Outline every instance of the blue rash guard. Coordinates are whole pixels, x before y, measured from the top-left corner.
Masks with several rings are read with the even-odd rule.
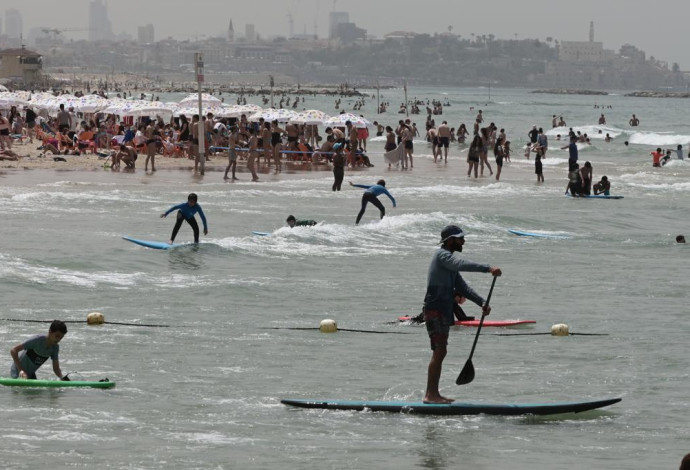
[[[170,213],[178,209],[186,219],[194,218],[195,213],[199,213],[201,219],[203,223],[204,229],[207,232],[207,222],[203,211],[200,205],[197,203],[193,206],[191,206],[186,202],[172,207],[167,211],[165,213],[166,217]]]
[[[365,189],[365,193],[369,193],[377,197],[382,194],[387,195],[391,200],[393,204],[393,207],[396,207],[396,202],[393,196],[389,193],[385,187],[377,184],[375,185],[369,185],[353,184],[353,186]]]
[[[490,265],[480,264],[457,257],[445,248],[441,248],[436,251],[429,267],[427,289],[424,301],[424,309],[437,310],[442,313],[447,324],[452,325],[454,321],[453,310],[455,291],[481,307],[484,305],[484,299],[467,285],[458,271],[475,272],[490,272]]]

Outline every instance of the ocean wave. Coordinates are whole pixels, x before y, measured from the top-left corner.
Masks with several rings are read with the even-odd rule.
[[[260,286],[267,285],[272,281],[267,278],[247,278],[230,276],[220,279],[209,276],[204,276],[180,274],[164,274],[155,276],[142,272],[109,272],[105,271],[91,272],[72,270],[35,264],[22,259],[0,253],[0,279],[24,283],[43,285],[67,285],[90,288],[108,285],[124,289],[148,284],[155,287],[168,288],[191,288],[234,285],[243,286]]]
[[[628,140],[630,144],[656,146],[673,146],[674,148],[679,144],[687,146],[690,141],[690,135],[665,133],[645,132],[635,132],[629,136]]]

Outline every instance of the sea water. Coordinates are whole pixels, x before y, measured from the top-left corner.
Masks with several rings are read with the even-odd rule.
[[[298,171],[292,167],[278,175],[263,173],[258,184],[242,171],[239,183],[225,183],[217,170],[200,177],[183,170],[159,170],[154,174],[99,171],[7,171],[0,173],[0,322],[1,366],[9,374],[11,347],[33,334],[46,332],[48,324],[9,320],[71,320],[60,353],[61,369],[80,379],[117,381],[115,389],[0,389],[0,457],[3,468],[66,467],[148,469],[234,468],[359,469],[371,468],[614,469],[675,468],[689,448],[687,277],[688,247],[674,243],[675,235],[689,232],[690,166],[683,160],[652,169],[650,149],[690,143],[686,101],[630,98],[535,95],[519,90],[489,90],[418,88],[408,95],[451,102],[442,117],[452,126],[471,123],[480,107],[487,121],[505,127],[514,150],[500,180],[466,178],[466,148],[453,143],[448,163],[433,164],[429,145],[417,139],[413,171],[389,170],[382,160],[380,139],[368,144],[375,168],[346,170],[346,180],[369,185],[383,177],[398,206],[381,196],[387,211],[383,221],[371,205],[359,226],[354,225],[363,190],[344,185],[341,192],[331,192],[331,171]],[[483,329],[473,360],[477,375],[471,384],[456,387],[454,380],[466,362],[476,329],[453,328],[441,382],[441,393],[461,401],[533,403],[623,398],[622,402],[601,411],[551,417],[444,417],[291,409],[280,404],[281,397],[380,400],[421,400],[430,352],[425,327],[397,324],[398,315],[420,313],[425,290],[427,269],[444,225],[459,224],[467,234],[462,257],[502,268],[493,294],[491,319],[532,319],[537,325],[520,329]],[[595,182],[606,173],[619,200],[581,200],[564,197],[568,158],[549,129],[550,149],[544,162],[545,184],[536,185],[532,159],[526,161],[521,149],[533,124],[548,128],[554,113],[594,139],[580,151],[580,162],[592,161]],[[167,241],[174,221],[158,215],[195,191],[210,223],[202,244],[162,251],[143,248],[120,239],[124,236]],[[494,335],[498,333],[548,333],[554,323],[567,323],[572,333],[598,333],[606,336]],[[101,311],[109,322],[168,325],[160,328],[117,325],[86,326],[86,314]],[[321,334],[317,325],[329,317],[342,328],[382,332]],[[531,239],[510,235],[508,228],[571,236],[567,239]],[[491,276],[469,272],[464,279],[485,297]],[[375,115],[375,100],[368,99],[363,115],[393,125],[403,114]],[[286,228],[288,214],[320,221],[316,227]],[[305,107],[334,112],[331,98],[306,98]],[[604,111],[614,142],[604,143],[596,121]],[[402,90],[385,90],[392,111],[402,99]],[[192,232],[185,223],[176,241],[190,242]],[[633,112],[642,120],[634,130],[626,123]],[[478,306],[465,305],[466,314],[480,316]],[[52,376],[48,363],[38,373],[44,379]],[[411,117],[423,130],[424,115]],[[266,237],[252,235],[252,231],[272,232]]]

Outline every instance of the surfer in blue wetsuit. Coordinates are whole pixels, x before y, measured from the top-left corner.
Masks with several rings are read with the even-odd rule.
[[[389,193],[385,187],[385,180],[382,179],[377,181],[377,184],[373,185],[364,185],[349,183],[352,187],[353,186],[365,189],[365,191],[362,197],[362,203],[360,212],[358,214],[356,221],[357,226],[365,212],[367,204],[371,203],[379,209],[381,220],[385,215],[385,209],[382,203],[378,200],[377,196],[384,194],[388,196],[391,199],[394,209],[397,205],[393,196]]]
[[[167,215],[175,210],[178,210],[176,223],[173,230],[169,243],[172,245],[183,221],[186,221],[192,227],[194,234],[194,243],[199,243],[199,228],[194,215],[198,213],[203,223],[204,229],[204,235],[208,235],[207,222],[204,213],[201,207],[197,202],[198,196],[194,193],[189,194],[187,202],[172,207],[160,216],[164,219]]]
[[[53,369],[56,376],[63,380],[70,380],[62,374],[59,363],[59,343],[67,332],[66,324],[59,320],[55,320],[50,324],[48,335],[37,335],[32,337],[20,344],[13,347],[10,351],[13,362],[10,371],[11,378],[36,379],[36,372],[47,359],[52,359]]]
[[[487,272],[499,277],[502,273],[500,268],[464,260],[454,256],[454,252],[461,252],[465,242],[464,233],[461,228],[455,225],[448,225],[441,232],[441,248],[437,250],[432,259],[428,273],[427,291],[424,300],[424,317],[431,344],[432,356],[428,368],[427,387],[423,402],[428,403],[437,403],[446,404],[455,401],[442,396],[439,391],[439,384],[442,368],[442,364],[447,352],[447,344],[450,325],[454,324],[453,309],[454,296],[456,292],[482,307],[483,315],[488,315],[491,310],[483,298],[467,285],[459,271],[476,272]]]

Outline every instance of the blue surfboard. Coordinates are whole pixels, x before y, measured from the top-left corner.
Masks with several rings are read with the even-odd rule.
[[[150,241],[137,239],[125,236],[122,236],[123,239],[144,247],[155,249],[166,250],[170,249],[170,248],[182,246],[184,244],[170,244],[166,242]]]
[[[602,194],[598,195],[592,195],[580,196],[576,197],[577,199],[584,198],[606,199],[623,199],[624,197],[625,196],[615,195],[607,195]],[[573,197],[572,195],[568,194],[565,195],[568,197]]]
[[[544,233],[528,232],[515,229],[508,229],[508,232],[519,236],[530,237],[540,238],[559,239],[567,239],[572,238],[568,235],[548,234]]]
[[[480,414],[510,416],[519,415],[548,415],[568,413],[578,413],[611,405],[620,402],[623,398],[613,398],[604,400],[577,402],[522,404],[517,403],[499,404],[471,403],[454,402],[449,404],[426,404],[422,402],[387,401],[361,401],[305,399],[284,399],[280,402],[286,405],[304,408],[361,411],[365,410],[426,415],[475,415]]]
[[[271,234],[270,232],[252,231],[253,236],[254,235],[261,236],[270,236]]]

